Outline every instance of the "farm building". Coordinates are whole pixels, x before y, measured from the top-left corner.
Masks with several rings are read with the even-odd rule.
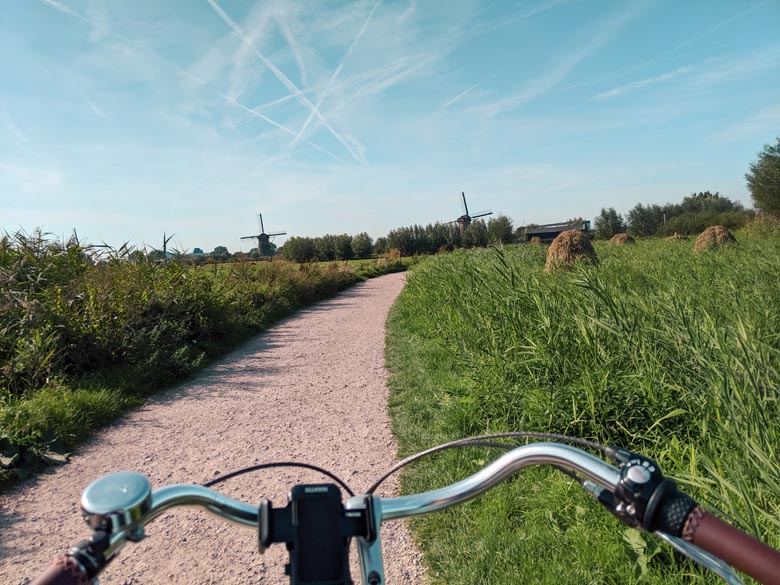
[[[534,238],[539,238],[540,242],[548,243],[552,242],[561,232],[572,230],[581,230],[590,234],[590,221],[581,221],[579,222],[569,223],[569,222],[549,224],[528,227],[525,231],[525,241],[530,241]]]

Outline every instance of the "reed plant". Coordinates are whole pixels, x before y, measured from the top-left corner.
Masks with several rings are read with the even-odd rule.
[[[366,263],[353,267],[338,263],[298,265],[289,262],[233,263],[220,266],[190,266],[178,261],[154,261],[128,247],[113,252],[97,254],[74,238],[64,243],[39,232],[20,232],[0,238],[0,456],[31,467],[48,448],[70,449],[94,429],[140,403],[149,394],[187,376],[292,311],[332,295],[368,277],[405,269],[405,263]],[[0,469],[0,479],[18,475],[18,464],[13,470]]]
[[[780,238],[740,239],[737,246],[695,255],[691,241],[642,240],[633,246],[597,245],[599,266],[581,265],[572,271],[543,271],[545,248],[522,246],[456,252],[427,260],[414,271],[391,316],[388,343],[394,425],[404,455],[450,438],[488,432],[530,430],[564,433],[637,450],[655,459],[695,496],[733,522],[776,547],[780,545],[780,297]],[[437,583],[716,582],[651,541],[626,530],[578,491],[567,478],[537,469],[466,508],[419,522],[419,535]],[[403,483],[407,490],[424,489],[473,471],[489,454],[477,451],[459,455],[445,455],[408,473]]]

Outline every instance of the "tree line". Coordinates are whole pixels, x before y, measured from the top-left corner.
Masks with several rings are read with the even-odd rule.
[[[717,192],[704,191],[686,196],[680,203],[652,204],[638,204],[627,212],[625,216],[617,212],[614,207],[602,208],[599,214],[594,221],[594,236],[598,239],[608,239],[619,233],[626,232],[636,237],[666,236],[674,234],[692,235],[697,234],[712,225],[722,225],[730,229],[737,229],[743,226],[747,220],[754,216],[755,212],[744,207],[741,203],[733,201]]]
[[[716,192],[705,191],[688,195],[678,204],[668,203],[664,205],[639,203],[624,216],[618,213],[613,207],[603,208],[594,222],[595,238],[608,239],[618,233],[627,232],[636,236],[664,236],[676,233],[687,235],[699,233],[711,225],[722,225],[730,229],[740,228],[757,213],[753,210],[747,209],[740,203],[732,201]],[[768,216],[780,216],[780,136],[774,145],[766,144],[758,154],[757,159],[751,163],[745,178],[755,209]]]
[[[415,225],[397,228],[389,232],[386,238],[378,238],[375,247],[375,253],[382,254],[396,248],[404,256],[419,254],[431,254],[443,251],[450,251],[456,248],[465,248],[482,247],[492,244],[506,244],[515,242],[516,238],[511,219],[504,215],[500,215],[486,222],[480,219],[471,222],[464,231],[457,223],[436,223],[424,225]]]

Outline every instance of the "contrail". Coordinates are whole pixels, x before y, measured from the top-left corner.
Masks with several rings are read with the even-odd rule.
[[[50,6],[63,13],[71,15],[82,20],[83,21],[88,22],[88,19],[82,15],[68,7],[54,0],[39,0],[43,3]]]
[[[3,121],[10,132],[16,136],[20,140],[26,142],[28,141],[28,138],[22,131],[14,122],[11,118],[6,109],[3,106],[0,110],[2,117]]]
[[[308,84],[308,77],[299,45],[298,45],[286,19],[286,15],[280,16],[278,11],[274,16],[274,17],[280,30],[291,50],[298,66],[301,76],[301,83],[305,88]]]
[[[590,101],[601,101],[630,93],[643,88],[649,86],[675,79],[686,73],[697,70],[695,66],[684,66],[651,78],[647,78],[612,89],[598,94],[592,97]]]
[[[335,131],[322,116],[311,101],[299,90],[291,80],[262,54],[250,43],[256,56],[270,69],[281,83],[287,88],[290,93],[300,93],[299,101],[311,110],[319,119],[326,128],[358,162],[365,165],[365,162],[351,147],[340,134]],[[214,0],[206,0],[217,13],[244,42],[249,42],[241,29],[224,11]]]
[[[313,90],[311,87],[310,89],[302,90],[293,94],[289,94],[280,98],[259,105],[252,109],[255,111],[260,111],[289,101],[298,98],[299,94],[304,94],[312,92]]]
[[[469,93],[475,89],[476,89],[505,71],[507,69],[503,69],[495,73],[474,84],[461,92],[452,98],[448,100],[441,106],[440,110],[446,109],[464,97]]]
[[[610,72],[597,78],[582,82],[561,87],[555,90],[556,92],[566,90],[592,85],[613,79],[642,68],[697,42],[715,32],[725,26],[743,17],[757,9],[767,4],[771,0],[765,0],[716,25],[708,30],[685,42],[667,50],[660,54],[642,63],[625,68]]]
[[[378,0],[375,4],[357,35],[348,49],[340,63],[334,71],[313,109],[309,115],[290,146],[290,148],[294,147],[296,143],[300,140],[303,134],[308,127],[312,120],[315,112],[318,112],[321,105],[328,93],[333,83],[338,76],[346,62],[354,50],[357,44],[363,35],[374,13],[382,1]]]
[[[674,47],[635,67],[640,68],[655,62],[688,46],[695,43],[725,26],[743,17],[761,7],[767,4],[771,0],[765,0],[757,4],[720,23],[697,36]]]
[[[289,128],[278,123],[264,115],[240,103],[226,95],[220,93],[219,96],[228,102],[263,120],[269,124],[295,137],[295,132]],[[327,155],[337,160],[342,163],[346,164],[344,160],[333,153],[315,143],[305,140],[304,141],[306,144]],[[273,157],[263,164],[266,164],[275,157]]]

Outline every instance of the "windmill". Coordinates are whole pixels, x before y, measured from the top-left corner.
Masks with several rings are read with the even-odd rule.
[[[276,236],[282,235],[286,235],[287,232],[265,233],[262,215],[260,212],[258,215],[258,226],[260,230],[260,233],[256,235],[241,237],[241,239],[257,239],[258,243],[258,252],[261,257],[273,256],[273,250],[270,245],[270,239]]]
[[[168,259],[168,255],[167,248],[168,242],[173,238],[175,234],[173,234],[170,236],[166,237],[166,233],[164,231],[163,237],[163,241],[162,250],[149,246],[152,248],[153,254],[156,260],[160,261],[164,261]]]
[[[457,223],[461,231],[464,232],[472,222],[472,220],[481,217],[493,214],[491,210],[487,210],[471,215],[469,213],[464,191],[462,193],[462,205],[464,214],[455,220],[447,223]]]

